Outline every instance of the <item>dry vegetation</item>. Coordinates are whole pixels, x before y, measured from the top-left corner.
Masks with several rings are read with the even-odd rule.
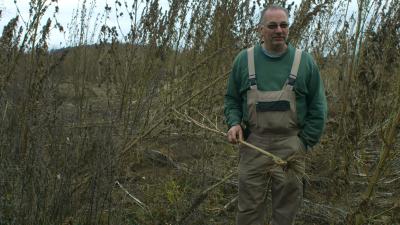
[[[47,45],[49,29],[57,28],[62,32],[65,28],[58,24],[56,2],[32,0],[29,20],[22,22],[17,16],[4,28],[0,41],[0,224],[227,224],[233,224],[235,214],[237,147],[230,145],[220,135],[195,125],[193,119],[210,128],[225,131],[222,109],[224,92],[232,60],[239,51],[257,42],[258,38],[255,29],[259,6],[274,2],[289,7],[293,20],[291,28],[291,42],[312,53],[320,67],[329,103],[329,119],[323,140],[310,154],[307,166],[309,181],[306,185],[305,201],[297,224],[400,224],[400,161],[399,146],[400,108],[400,2],[396,0],[358,0],[356,12],[349,9],[347,0],[304,0],[299,6],[285,1],[267,1],[229,0],[205,1],[171,0],[169,10],[161,10],[157,0],[139,1],[117,1],[104,9],[104,14],[97,16],[93,14],[93,1],[83,1],[69,27],[71,48],[50,52]],[[104,17],[116,14],[119,20],[131,20],[131,28],[128,34],[121,34],[118,27],[109,27],[104,22]],[[55,10],[54,16],[48,19],[43,17],[46,10]],[[91,19],[96,21],[96,27],[87,27]],[[87,45],[92,40],[99,40],[93,45]],[[138,9],[145,4],[143,12]]]

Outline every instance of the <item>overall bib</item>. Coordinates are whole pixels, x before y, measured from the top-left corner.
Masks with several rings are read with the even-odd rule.
[[[275,165],[271,159],[261,153],[246,146],[240,146],[239,175],[239,187],[238,210],[236,221],[237,225],[265,225],[266,203],[266,197],[268,184],[271,183],[272,203],[272,225],[290,225],[294,224],[294,220],[302,201],[302,179],[301,175],[285,171],[280,167]],[[294,154],[305,151],[305,147],[298,136],[299,129],[297,121],[296,104],[296,97],[293,88],[301,58],[301,50],[296,50],[291,72],[282,89],[278,91],[261,91],[257,89],[254,59],[254,47],[247,49],[250,88],[247,92],[247,104],[249,115],[249,127],[251,134],[246,141],[261,148],[285,160]],[[304,170],[304,160],[295,161],[297,162]]]

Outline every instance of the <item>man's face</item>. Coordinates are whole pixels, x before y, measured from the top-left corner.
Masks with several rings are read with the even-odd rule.
[[[285,49],[286,45],[286,41],[288,37],[289,32],[288,23],[288,18],[285,12],[279,9],[274,9],[272,10],[268,10],[264,13],[263,17],[263,21],[260,25],[260,32],[265,46],[267,50],[274,51]]]

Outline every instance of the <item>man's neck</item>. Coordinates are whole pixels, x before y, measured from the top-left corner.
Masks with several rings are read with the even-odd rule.
[[[270,57],[273,58],[277,58],[281,56],[286,53],[286,52],[288,48],[288,46],[286,45],[282,48],[277,50],[273,49],[275,50],[270,50],[268,47],[267,49],[264,43],[262,45],[262,49],[264,53],[265,54]]]
[[[269,54],[274,55],[281,55],[285,53],[288,48],[287,44],[280,46],[274,47],[276,48],[271,47],[267,47],[265,43],[263,43],[262,46],[265,51]]]

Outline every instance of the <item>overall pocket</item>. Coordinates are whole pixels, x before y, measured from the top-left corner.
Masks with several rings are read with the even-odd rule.
[[[257,123],[256,125],[258,128],[276,130],[293,128],[295,124],[292,117],[292,111],[290,107],[290,102],[285,100],[278,100],[280,101],[257,102],[256,107],[256,114],[257,120],[256,118]]]

